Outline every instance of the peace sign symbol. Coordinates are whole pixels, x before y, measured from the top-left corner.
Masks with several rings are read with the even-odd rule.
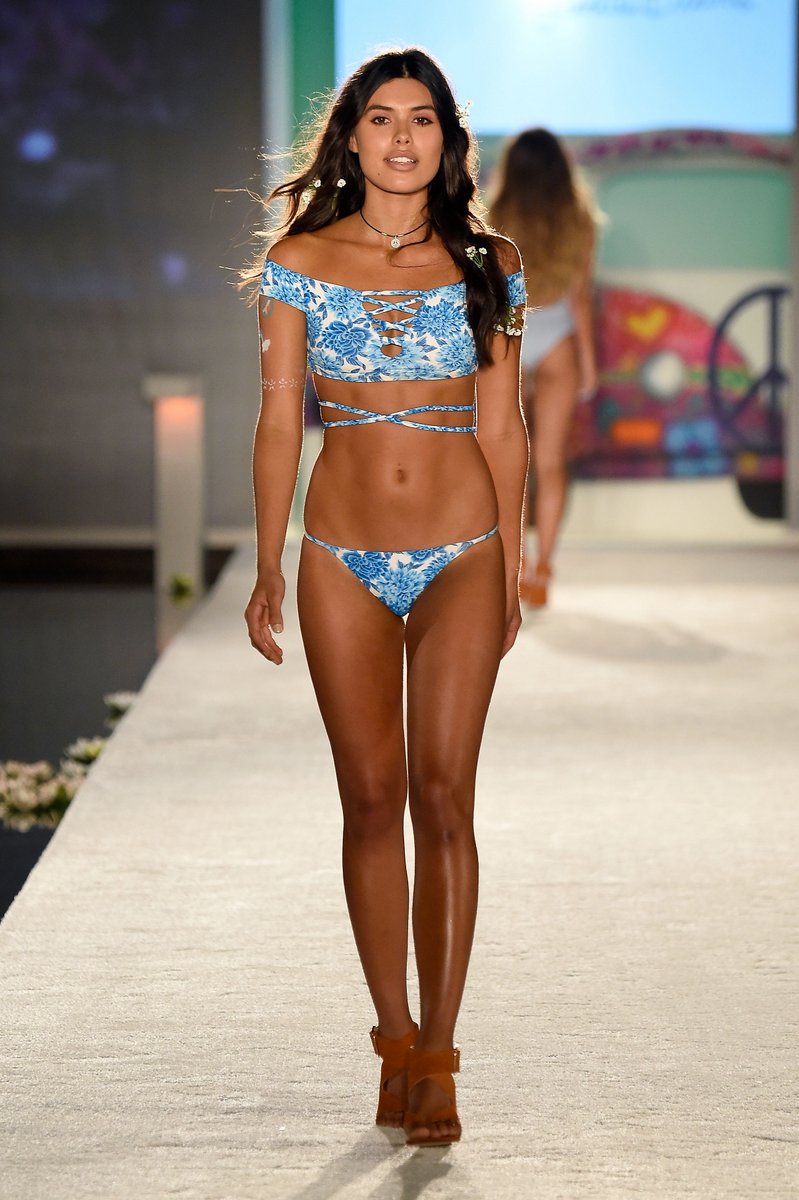
[[[762,454],[781,453],[783,416],[782,393],[789,381],[787,373],[780,363],[780,305],[790,292],[786,286],[773,285],[759,288],[744,294],[726,313],[715,330],[708,354],[708,394],[711,407],[720,427],[731,439],[735,449],[749,450]],[[768,366],[751,384],[743,396],[732,398],[724,390],[720,378],[719,351],[728,328],[735,317],[752,303],[764,301],[768,304],[768,333],[769,343]],[[764,414],[766,422],[765,432],[757,420],[745,422],[744,418],[747,411],[754,404]]]

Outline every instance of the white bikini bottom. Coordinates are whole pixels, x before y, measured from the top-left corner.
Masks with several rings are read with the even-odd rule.
[[[526,316],[526,324],[522,340],[521,355],[522,367],[527,371],[532,371],[561,340],[573,333],[575,328],[571,307],[567,297],[553,304],[529,310]]]

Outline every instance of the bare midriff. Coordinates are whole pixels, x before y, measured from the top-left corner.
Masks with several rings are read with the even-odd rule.
[[[360,549],[395,550],[437,546],[478,536],[497,524],[497,501],[491,474],[475,435],[470,432],[437,432],[382,422],[326,429],[322,449],[313,468],[305,505],[305,526],[310,533],[334,544]],[[325,400],[383,414],[423,405],[473,405],[475,389],[475,375],[455,379],[354,384],[315,376],[314,381],[325,420],[351,419],[352,414],[324,407]],[[406,419],[428,425],[472,426],[472,412],[426,412]]]

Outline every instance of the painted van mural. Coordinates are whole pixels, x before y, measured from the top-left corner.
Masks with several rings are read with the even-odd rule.
[[[788,381],[786,365],[790,358],[788,306],[789,216],[788,146],[785,139],[764,139],[697,130],[572,142],[577,159],[587,169],[608,222],[601,233],[597,265],[597,339],[601,384],[593,399],[577,409],[571,449],[575,476],[585,478],[685,477],[731,475],[742,482],[780,483],[783,469],[783,411]]]

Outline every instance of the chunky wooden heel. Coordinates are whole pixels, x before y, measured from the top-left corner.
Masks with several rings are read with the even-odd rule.
[[[424,1114],[408,1107],[403,1125],[406,1135],[406,1144],[410,1146],[438,1146],[458,1142],[461,1136],[461,1125],[456,1106],[456,1089],[452,1075],[460,1070],[460,1050],[456,1047],[445,1050],[411,1049],[408,1065],[408,1092],[425,1079],[429,1079],[449,1097],[451,1102],[432,1112]],[[446,1122],[457,1126],[450,1133],[433,1133],[432,1126],[440,1122]],[[428,1129],[428,1136],[416,1136],[421,1129]]]
[[[378,1027],[373,1027],[370,1035],[375,1052],[381,1059],[380,1091],[375,1121],[378,1126],[402,1127],[407,1103],[407,1086],[403,1087],[402,1092],[398,1095],[388,1090],[389,1083],[397,1075],[408,1068],[409,1054],[419,1031],[415,1023],[410,1032],[400,1039],[389,1039],[380,1034]]]

